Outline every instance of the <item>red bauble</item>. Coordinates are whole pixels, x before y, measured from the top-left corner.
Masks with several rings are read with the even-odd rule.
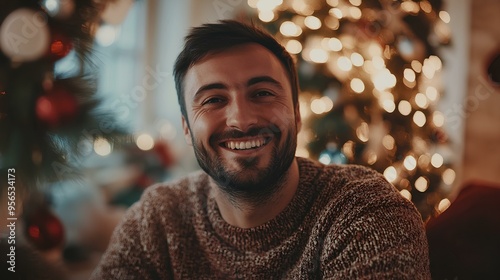
[[[62,224],[60,221],[47,207],[42,206],[34,212],[28,217],[26,217],[26,224],[25,231],[27,239],[39,250],[47,250],[55,248],[61,245],[64,241],[64,229]]]
[[[55,85],[51,91],[45,93],[39,97],[36,103],[36,113],[38,118],[51,127],[56,127],[71,122],[78,113],[78,103],[74,95],[65,88],[59,85]]]
[[[67,36],[61,33],[55,32],[52,34],[51,41],[49,51],[50,52],[49,57],[54,61],[58,60],[64,57],[69,54],[69,53],[73,48],[73,43],[71,39]]]

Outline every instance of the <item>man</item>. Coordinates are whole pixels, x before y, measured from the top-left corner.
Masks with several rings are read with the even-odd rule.
[[[133,206],[115,232],[110,245],[92,279],[400,279],[429,279],[428,251],[422,221],[412,204],[405,199],[378,173],[359,166],[325,166],[317,162],[295,156],[297,133],[300,127],[297,76],[292,58],[270,35],[254,27],[233,21],[223,21],[216,24],[208,24],[192,29],[176,62],[174,72],[186,141],[193,146],[199,164],[203,170],[177,181],[149,188],[138,203]]]

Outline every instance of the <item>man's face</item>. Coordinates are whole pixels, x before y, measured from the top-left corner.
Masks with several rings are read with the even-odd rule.
[[[278,59],[267,49],[257,44],[244,44],[208,56],[194,65],[187,71],[184,82],[187,120],[183,119],[183,124],[186,141],[193,146],[199,164],[218,184],[223,190],[233,195],[251,197],[257,195],[265,195],[273,192],[278,188],[294,158],[298,125],[301,123],[298,108],[293,106],[291,86],[284,68]]]

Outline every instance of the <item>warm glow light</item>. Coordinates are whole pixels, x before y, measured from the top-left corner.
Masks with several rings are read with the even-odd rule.
[[[360,19],[362,15],[362,14],[361,10],[357,7],[350,7],[349,9],[349,13],[352,18],[356,20]]]
[[[404,189],[400,191],[400,194],[405,198],[410,201],[411,201],[412,197],[411,193],[408,190]]]
[[[404,71],[404,77],[407,81],[412,82],[414,82],[416,78],[416,74],[415,73],[412,69],[406,68]]]
[[[369,139],[369,127],[367,123],[365,122],[363,122],[356,130],[356,134],[359,139],[363,142],[367,142]]]
[[[421,93],[417,93],[415,96],[415,102],[419,107],[424,109],[428,107],[429,104],[426,95],[425,95]]]
[[[277,7],[283,3],[283,0],[261,0],[256,3],[256,7],[259,11],[268,10],[273,10]]]
[[[324,63],[328,61],[328,54],[325,50],[321,49],[312,49],[309,54],[311,61],[312,61],[316,63]]]
[[[385,63],[384,59],[380,56],[374,56],[372,59],[373,65],[375,68],[381,70],[385,68]]]
[[[422,72],[427,79],[432,79],[434,76],[435,72],[435,68],[428,62],[429,60],[427,59],[425,60],[424,61],[424,65],[422,67]]]
[[[426,118],[424,113],[420,111],[416,111],[414,115],[413,116],[413,120],[414,122],[417,126],[422,127],[424,126],[426,122]]]
[[[292,37],[298,36],[302,33],[302,29],[294,23],[290,21],[286,21],[282,23],[280,27],[280,32],[285,36]]]
[[[321,20],[314,16],[307,16],[304,21],[305,26],[306,26],[312,30],[316,30],[320,28],[321,26]]]
[[[428,180],[424,177],[420,176],[415,182],[415,189],[416,189],[420,192],[425,192],[428,188]]]
[[[422,70],[422,65],[418,60],[414,60],[411,62],[411,66],[413,70],[417,73],[420,73]]]
[[[420,1],[420,6],[422,10],[426,13],[430,13],[432,11],[432,7],[430,3],[431,2],[425,1]]]
[[[394,111],[396,107],[395,103],[393,102],[395,101],[389,100],[384,100],[382,103],[382,105],[383,109],[389,113],[395,112]]]
[[[340,23],[338,19],[333,16],[327,16],[324,20],[326,26],[331,29],[333,30],[337,30],[340,26]]]
[[[441,127],[443,126],[445,121],[444,114],[438,111],[434,111],[433,116],[433,122],[436,127]]]
[[[405,116],[409,115],[411,112],[412,108],[411,104],[407,101],[405,100],[401,100],[398,105],[398,109],[401,114]]]
[[[103,138],[97,138],[94,142],[94,149],[95,153],[101,156],[106,156],[110,154],[112,150],[111,144],[105,139]]]
[[[329,10],[329,14],[336,17],[338,19],[342,19],[343,15],[341,10],[337,8],[333,8]]]
[[[150,150],[154,147],[154,140],[152,136],[148,134],[142,134],[138,136],[136,140],[136,144],[138,147],[140,149],[145,151]]]
[[[379,72],[373,76],[372,75],[372,80],[376,89],[380,91],[383,91],[390,88],[394,87],[396,84],[396,78],[393,74],[392,75],[388,69],[384,69],[384,70]]]
[[[454,182],[456,175],[455,171],[452,169],[449,168],[445,170],[442,175],[443,182],[448,185],[450,185]]]
[[[445,11],[440,11],[439,14],[440,19],[444,22],[447,23],[449,23],[451,19],[449,13]]]
[[[411,1],[403,1],[400,6],[402,10],[408,13],[411,13],[416,14],[419,12],[420,8],[418,3]]]
[[[355,92],[357,93],[361,93],[365,90],[365,86],[362,80],[358,78],[355,78],[351,80],[350,85],[351,89]]]
[[[352,68],[352,64],[349,58],[345,57],[346,56],[342,56],[337,60],[337,64],[339,68],[343,71],[350,71]]]
[[[427,154],[422,154],[418,159],[418,165],[423,169],[427,168],[430,162],[430,156]]]
[[[337,7],[339,3],[339,0],[328,0],[326,1],[330,6],[334,7]]]
[[[428,99],[432,101],[436,101],[439,95],[437,89],[435,87],[429,86],[426,90],[426,95]]]
[[[358,66],[358,67],[363,65],[364,61],[364,59],[362,55],[356,52],[353,52],[351,55],[351,61],[354,66]]]
[[[106,47],[112,45],[115,41],[118,35],[118,31],[119,31],[118,27],[117,27],[110,25],[102,25],[97,31],[95,35],[95,39],[98,44],[104,47]]]
[[[324,103],[324,112],[328,112],[332,110],[334,105],[333,101],[327,96],[324,96],[319,99]]]
[[[261,0],[248,0],[247,2],[250,7],[253,8],[257,8],[257,3]]]
[[[316,99],[312,101],[310,107],[311,107],[311,111],[316,114],[320,114],[324,113],[326,108],[325,107],[325,103],[319,99]]]
[[[439,202],[438,207],[437,207],[439,212],[441,213],[445,211],[450,205],[451,207],[451,201],[449,199],[445,198],[443,199]]]
[[[404,159],[404,163],[403,164],[406,169],[410,171],[414,170],[416,167],[417,166],[417,162],[415,158],[411,154]]]
[[[330,38],[328,42],[328,47],[333,51],[340,51],[342,48],[343,47],[341,41],[339,39],[335,38]]]
[[[314,10],[307,4],[302,0],[293,0],[292,4],[292,8],[298,13],[304,15],[309,15],[313,14]]]
[[[397,176],[397,172],[395,168],[396,167],[390,166],[386,168],[383,173],[384,177],[390,182],[394,182],[396,180]]]
[[[310,155],[307,149],[306,148],[302,148],[298,147],[296,150],[295,156],[299,157],[308,158]]]
[[[302,46],[300,42],[296,40],[289,40],[286,44],[286,49],[289,53],[293,54],[297,54],[301,52],[302,50]]]
[[[369,45],[368,50],[369,55],[373,58],[376,57],[381,57],[383,52],[382,47],[378,44],[379,43],[373,42]]]
[[[444,161],[443,157],[440,154],[436,153],[432,155],[431,160],[431,164],[436,168],[437,168],[441,167]]]
[[[395,144],[395,139],[390,135],[388,134],[383,137],[382,142],[383,146],[388,150],[392,150],[394,148]]]
[[[433,68],[437,71],[441,69],[442,67],[442,62],[438,56],[432,55],[431,55],[428,60],[428,61]]]
[[[261,21],[266,22],[270,22],[274,19],[275,15],[273,11],[271,10],[261,10],[263,11],[259,11],[258,16]]]
[[[355,6],[360,6],[362,2],[362,0],[349,0],[350,3]]]

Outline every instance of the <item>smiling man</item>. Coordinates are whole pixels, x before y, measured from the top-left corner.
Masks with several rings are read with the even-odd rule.
[[[297,78],[293,59],[273,37],[255,27],[233,21],[224,21],[214,24],[208,24],[192,29],[176,62],[174,72],[186,141],[192,145],[201,170],[175,182],[159,184],[148,189],[138,203],[133,206],[115,231],[109,247],[92,279],[370,279],[429,279],[428,251],[422,220],[412,204],[401,196],[380,174],[360,166],[325,166],[315,161],[295,157],[297,134],[301,124],[299,111]]]

